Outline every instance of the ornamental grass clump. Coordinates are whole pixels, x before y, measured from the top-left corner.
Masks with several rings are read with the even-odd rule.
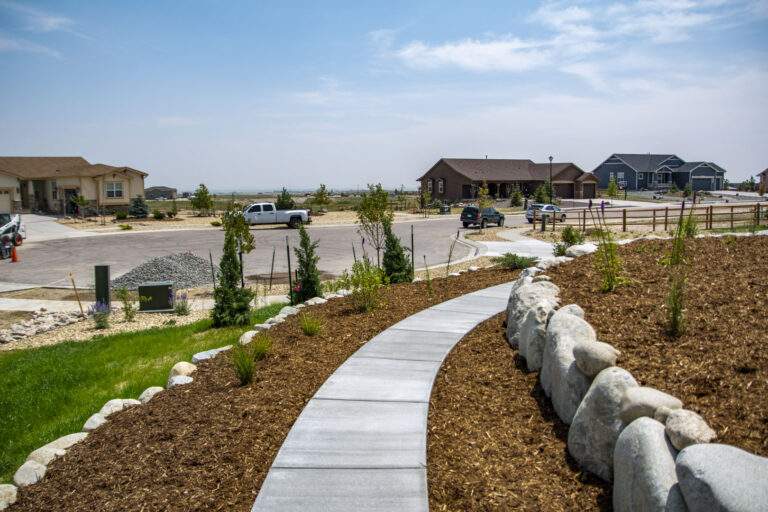
[[[492,258],[493,263],[497,266],[508,270],[523,269],[536,265],[539,258],[523,256],[513,253],[507,253],[499,257]]]
[[[676,338],[683,334],[685,327],[685,291],[687,279],[687,268],[685,239],[688,237],[687,228],[693,216],[693,209],[689,213],[686,220],[683,215],[683,210],[681,209],[680,217],[675,235],[672,241],[672,246],[668,255],[662,259],[662,264],[669,268],[669,290],[666,302],[667,308],[667,333],[672,337]]]
[[[595,218],[595,213],[590,210],[595,228],[594,233],[598,239],[598,248],[595,254],[595,265],[598,272],[601,276],[601,291],[606,292],[612,292],[619,286],[628,282],[628,279],[622,276],[623,268],[623,264],[618,254],[618,245],[614,240],[612,232],[603,224],[599,212]]]
[[[265,358],[271,350],[272,344],[271,340],[265,333],[260,333],[253,338],[250,344],[244,345],[236,343],[231,351],[232,363],[234,369],[241,386],[244,386],[252,382],[255,369],[255,363]]]
[[[576,229],[572,226],[565,226],[561,233],[561,239],[564,244],[569,247],[575,245],[579,245],[584,243],[584,238],[582,234]]]
[[[558,257],[561,256],[565,256],[569,245],[564,242],[558,242],[560,243],[555,243],[553,247],[553,252],[554,256]]]
[[[138,308],[136,307],[135,302],[131,297],[129,292],[127,288],[123,287],[116,289],[114,293],[117,298],[121,301],[124,318],[126,322],[133,322],[137,313]]]
[[[315,316],[310,313],[304,313],[299,316],[299,324],[302,331],[305,335],[310,336],[314,336],[318,334],[322,331],[323,325],[321,320]]]
[[[185,292],[176,292],[173,297],[173,305],[174,313],[178,316],[188,316],[190,313],[190,307],[188,299],[188,294]]]
[[[102,330],[110,327],[109,320],[111,311],[109,306],[106,303],[99,301],[90,306],[88,311],[88,315],[92,316],[95,324],[96,329]]]

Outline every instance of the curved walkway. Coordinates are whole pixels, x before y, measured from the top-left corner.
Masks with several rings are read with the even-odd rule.
[[[395,512],[428,511],[426,460],[427,415],[432,385],[443,360],[457,342],[478,324],[506,309],[512,282],[488,288],[447,301],[414,314],[380,333],[364,345],[333,373],[307,404],[290,431],[276,457],[253,506],[253,511],[391,511]]]

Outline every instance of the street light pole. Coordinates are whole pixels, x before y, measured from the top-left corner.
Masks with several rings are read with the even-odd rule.
[[[552,166],[553,156],[549,155],[549,190],[550,202],[552,205],[553,201],[553,193],[552,172]]]

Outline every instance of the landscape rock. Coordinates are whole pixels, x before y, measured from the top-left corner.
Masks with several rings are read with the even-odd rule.
[[[520,274],[520,277],[530,277],[532,278],[543,271],[544,270],[536,266],[531,266],[533,267],[528,267],[522,270]]]
[[[684,501],[679,489],[675,466],[677,452],[665,436],[664,425],[645,416],[631,423],[622,431],[617,440],[613,457],[614,473],[613,498],[613,512],[657,511],[664,512],[685,511]]]
[[[479,267],[475,266],[472,266],[468,267],[468,269],[469,272],[474,272],[479,271]]]
[[[666,422],[666,432],[675,449],[681,450],[693,444],[705,443],[709,443],[716,439],[716,432],[710,428],[704,419],[699,415],[693,411],[682,409],[676,409],[669,413]]]
[[[136,406],[141,405],[140,401],[136,399],[122,399],[124,408],[125,409]]]
[[[680,452],[676,460],[676,471],[681,491],[690,512],[708,512],[713,511],[732,512],[765,511],[768,507],[768,458],[761,457],[732,446],[720,444],[698,444],[687,447]]]
[[[246,345],[250,343],[255,335],[257,335],[260,330],[250,330],[252,331],[247,331],[242,334],[237,342],[241,345]],[[268,329],[264,329],[262,330],[266,330]]]
[[[547,322],[554,311],[554,307],[551,301],[542,301],[533,305],[528,311],[520,325],[518,338],[519,342],[519,352],[521,356],[525,358],[528,370],[531,371],[537,371],[541,369],[546,336]]]
[[[567,248],[565,254],[569,257],[573,258],[582,256],[590,254],[596,252],[598,247],[592,243],[585,243],[583,244],[573,245]]]
[[[519,342],[519,333],[520,325],[528,312],[534,305],[542,303],[546,304],[552,309],[556,308],[559,303],[559,288],[552,283],[548,282],[533,283],[524,281],[525,283],[518,287],[513,287],[507,307],[507,340],[512,347],[516,348]]]
[[[620,352],[611,345],[603,342],[595,341],[590,341],[585,343],[578,343],[574,346],[573,351],[577,367],[588,377],[593,377],[606,368],[616,365]]]
[[[447,275],[450,277],[459,277],[461,274],[458,272],[452,272]]]
[[[46,466],[59,457],[63,456],[66,452],[66,450],[44,446],[31,452],[26,459],[28,461],[34,461],[42,465]]]
[[[48,312],[42,307],[39,311],[35,311],[32,318],[12,325],[7,329],[0,330],[0,344],[21,340],[27,337],[42,333],[80,321],[82,318],[77,313],[61,312]]]
[[[304,302],[306,305],[310,306],[323,304],[327,302],[327,300],[321,297],[314,297]]]
[[[150,401],[157,393],[161,392],[164,388],[158,386],[154,386],[148,388],[143,391],[139,397],[139,401],[144,404]]]
[[[328,300],[336,299],[337,298],[341,298],[341,296],[335,293],[327,292],[323,294],[323,297]]]
[[[248,331],[251,332],[258,332],[268,330],[272,327],[272,324],[263,323],[261,324],[257,324],[253,326],[253,331]]]
[[[669,414],[674,410],[664,406],[661,406],[656,409],[654,413],[653,418],[657,421],[665,425]]]
[[[4,510],[16,502],[17,496],[17,486],[10,484],[0,484],[0,510]]]
[[[287,317],[284,315],[279,314],[275,316],[270,318],[265,321],[265,324],[270,325],[274,325],[279,324],[284,322]]]
[[[107,422],[106,418],[99,413],[95,413],[87,419],[84,425],[82,430],[85,432],[89,432],[94,430],[98,428]]]
[[[540,376],[541,385],[546,394],[551,398],[553,406],[558,415],[566,424],[570,424],[579,405],[590,387],[591,379],[579,370],[576,365],[573,350],[577,343],[590,343],[596,340],[594,329],[582,318],[572,312],[584,312],[580,309],[567,306],[554,312],[548,323]]]
[[[170,389],[174,387],[189,384],[193,382],[193,378],[189,376],[183,375],[177,375],[169,378],[167,385],[167,388]]]
[[[109,417],[112,414],[123,410],[124,406],[122,399],[111,399],[103,405],[99,412],[99,414],[105,418]]]
[[[84,440],[88,436],[88,432],[79,432],[65,435],[45,445],[45,447],[57,449],[67,450],[72,446]]]
[[[572,261],[573,259],[572,257],[564,256],[560,256],[556,257],[543,259],[536,264],[540,269],[545,270],[558,266],[558,265]]]
[[[627,389],[623,398],[622,396],[620,417],[624,423],[629,424],[638,418],[643,417],[653,418],[657,409],[663,407],[672,410],[682,408],[682,402],[675,397],[651,387],[633,387]]]
[[[173,366],[170,371],[169,377],[180,376],[188,376],[195,372],[197,368],[194,364],[184,361],[180,361]]]
[[[13,479],[16,486],[23,487],[37,483],[43,478],[46,472],[46,466],[34,461],[27,461],[15,472]]]
[[[285,306],[280,310],[279,314],[282,315],[288,316],[297,314],[299,311],[299,309],[295,307],[291,306]]]
[[[197,364],[205,360],[210,359],[222,352],[229,351],[232,347],[232,345],[226,345],[226,346],[205,351],[197,353],[192,356],[192,363]],[[246,343],[242,343],[243,335],[240,339],[240,344],[248,344]],[[248,339],[249,343],[252,337]],[[255,331],[247,331],[251,332],[255,333]]]
[[[625,424],[620,419],[621,400],[627,388],[637,386],[635,379],[625,370],[615,366],[604,370],[596,376],[574,416],[568,434],[568,451],[581,466],[606,481],[611,481],[613,476],[613,458],[616,441]]]
[[[336,291],[336,293],[341,296],[344,297],[351,295],[352,292],[350,290],[346,289],[341,289]]]
[[[546,275],[537,275],[532,278],[532,282],[537,283],[537,282],[546,281],[551,282],[552,280],[550,276]]]
[[[416,277],[412,280],[412,284],[413,283],[423,282],[424,280],[424,279],[420,277]]]
[[[176,289],[194,288],[203,285],[208,285],[212,283],[211,266],[209,260],[197,256],[189,252],[184,252],[150,259],[112,281],[112,288],[124,287],[130,290],[135,290],[140,285],[147,282],[166,281],[171,281]],[[215,269],[216,275],[219,276],[219,270]]]

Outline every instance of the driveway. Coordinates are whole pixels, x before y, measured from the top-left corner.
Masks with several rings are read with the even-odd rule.
[[[47,225],[45,220],[32,219],[31,229],[41,233],[50,228],[50,239],[22,245],[19,252],[21,262],[13,264],[0,260],[0,282],[33,284],[53,286],[65,286],[69,284],[68,275],[72,271],[79,286],[93,286],[93,265],[106,264],[111,265],[111,278],[120,275],[153,257],[188,251],[207,259],[210,251],[216,265],[222,253],[223,232],[211,230],[188,230],[157,232],[141,232],[104,235],[73,234]],[[318,241],[319,267],[321,271],[336,275],[353,265],[353,243],[358,257],[362,254],[361,239],[355,226],[309,227],[311,237]],[[286,236],[292,248],[298,245],[298,231],[280,227],[273,229],[253,230],[256,249],[244,257],[245,275],[269,273],[273,247],[275,251],[275,272],[287,272]],[[427,256],[427,264],[432,265],[446,262],[451,243],[450,237],[455,234],[460,225],[456,219],[438,219],[414,223],[416,266],[423,266],[423,255]],[[410,224],[394,224],[394,230],[406,246],[410,246]],[[455,261],[468,255],[471,249],[458,243],[451,258]],[[375,260],[375,253],[367,246],[367,253]],[[291,251],[292,264],[295,269],[295,254]],[[40,216],[24,215],[25,223],[27,218]]]
[[[34,214],[22,214],[22,220],[27,232],[27,241],[30,243],[53,240],[87,237],[89,233],[66,226],[58,223],[55,217],[46,216]]]

